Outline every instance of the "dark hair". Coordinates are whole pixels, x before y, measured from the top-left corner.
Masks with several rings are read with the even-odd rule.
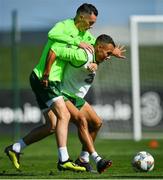
[[[94,13],[95,16],[98,16],[98,11],[94,5],[85,3],[83,4],[78,8],[76,12],[77,14],[81,13],[85,13],[90,14]]]
[[[103,34],[99,36],[98,36],[96,40],[96,44],[99,43],[104,43],[111,44],[115,47],[116,46],[113,40],[109,35]]]

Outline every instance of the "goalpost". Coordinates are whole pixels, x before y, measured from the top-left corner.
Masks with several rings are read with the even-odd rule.
[[[137,141],[141,140],[142,136],[141,113],[141,103],[140,82],[140,78],[139,59],[139,44],[138,40],[139,40],[138,32],[139,28],[139,24],[144,23],[163,23],[163,16],[156,15],[152,16],[153,15],[149,15],[145,16],[144,15],[140,16],[131,16],[130,21],[131,39],[131,63],[132,81],[132,93],[133,111],[133,123],[134,139]]]

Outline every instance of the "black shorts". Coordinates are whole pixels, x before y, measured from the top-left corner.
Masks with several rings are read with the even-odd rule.
[[[49,108],[52,104],[54,102],[59,98],[63,97],[62,96],[60,84],[60,82],[56,81],[52,82],[54,81],[49,81],[48,86],[49,87],[46,87],[42,84],[40,80],[35,73],[36,72],[32,72],[30,76],[30,84],[33,91],[36,97],[37,102],[41,110]]]

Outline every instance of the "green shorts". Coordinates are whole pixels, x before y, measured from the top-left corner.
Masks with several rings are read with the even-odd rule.
[[[55,102],[57,99],[62,97],[62,94],[60,88],[61,90],[60,86],[60,82],[56,81],[55,82],[49,81],[48,87],[45,87],[40,81],[34,72],[32,72],[30,76],[30,84],[33,91],[36,97],[37,102],[41,110],[49,108],[53,102]]]
[[[62,93],[64,100],[65,101],[69,101],[67,100],[71,101],[74,105],[75,106],[80,110],[82,108],[86,101],[82,98],[78,97],[79,96],[74,95],[64,92],[62,92]]]

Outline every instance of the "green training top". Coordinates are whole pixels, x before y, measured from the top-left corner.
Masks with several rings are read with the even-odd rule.
[[[85,42],[90,44],[94,44],[95,43],[95,39],[91,34],[91,33],[87,31],[85,32],[80,32],[76,27],[73,19],[69,19],[59,22],[49,31],[48,36],[48,41],[44,49],[41,57],[39,62],[35,68],[34,67],[34,71],[40,80],[42,77],[45,66],[47,55],[52,45],[53,45],[53,47],[69,47],[76,49],[79,47],[75,46],[81,43],[79,42]],[[57,52],[57,56],[60,56],[60,61],[54,62],[52,66],[53,70],[52,69],[49,76],[49,80],[54,81],[61,81],[64,67],[66,62],[61,60],[62,58],[62,56],[63,50],[59,51],[59,53],[57,49],[56,54]],[[79,65],[78,64],[75,60],[74,64],[75,64]],[[80,60],[79,63],[80,65]],[[60,55],[61,53],[61,57]]]
[[[75,19],[68,19],[57,23],[49,32],[48,34],[48,38],[52,40],[52,41],[56,41],[72,45],[78,46],[80,43],[81,42],[86,42],[86,43],[94,45],[95,43],[95,37],[91,35],[92,34],[88,31],[84,32],[80,32],[75,25],[74,20]]]

